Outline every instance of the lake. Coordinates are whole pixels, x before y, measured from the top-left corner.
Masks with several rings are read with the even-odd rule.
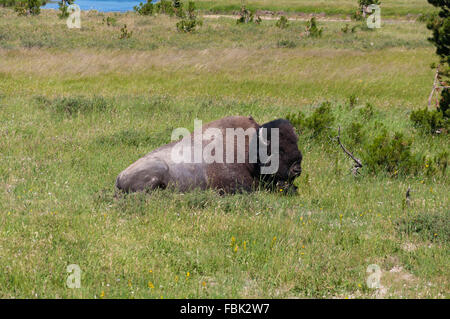
[[[101,12],[120,12],[133,11],[133,7],[137,5],[141,2],[145,3],[146,0],[89,0],[76,0],[75,4],[79,5],[81,10],[97,10]],[[49,3],[42,7],[42,9],[58,9],[58,3]],[[159,1],[152,1],[155,3]]]

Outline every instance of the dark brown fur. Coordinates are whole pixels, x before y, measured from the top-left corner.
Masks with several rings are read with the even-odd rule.
[[[227,193],[231,193],[239,191],[253,191],[262,180],[265,185],[273,185],[280,182],[291,184],[294,178],[300,174],[302,156],[297,146],[297,137],[291,124],[285,120],[278,120],[267,123],[261,126],[256,123],[252,117],[232,116],[208,123],[203,125],[202,132],[209,128],[217,128],[222,131],[224,146],[224,163],[174,163],[169,157],[170,151],[177,142],[173,142],[156,149],[134,163],[120,173],[116,181],[117,188],[124,191],[129,192],[148,190],[171,187],[184,191],[197,188],[201,189],[212,188]],[[235,142],[235,163],[225,163],[226,149],[226,128],[241,128],[245,130],[253,127],[257,132],[261,127],[272,128],[277,126],[280,130],[280,164],[277,173],[272,175],[261,175],[259,163],[249,163],[249,144],[251,138],[246,137],[244,150],[238,150]],[[244,152],[245,163],[236,163],[238,151]],[[210,141],[204,139],[202,144],[204,148]],[[191,133],[192,144],[194,139]],[[268,139],[270,144],[270,135]]]

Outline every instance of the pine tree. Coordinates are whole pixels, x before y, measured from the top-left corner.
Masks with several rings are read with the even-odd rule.
[[[430,18],[426,27],[432,31],[432,35],[429,39],[436,47],[436,53],[440,58],[441,67],[440,69],[440,73],[442,77],[448,78],[450,74],[450,0],[428,0],[428,2],[439,9],[439,11],[437,15]],[[444,88],[442,92],[438,110],[442,112],[445,117],[450,117],[450,111],[449,107],[450,101],[450,92],[448,88]],[[440,80],[442,82],[449,82]],[[446,84],[447,87],[450,84]]]

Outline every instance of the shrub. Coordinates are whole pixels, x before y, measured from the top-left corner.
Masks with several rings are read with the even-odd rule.
[[[447,79],[450,73],[450,36],[449,38],[450,30],[450,3],[446,0],[428,0],[429,3],[440,9],[438,15],[430,15],[427,25],[427,28],[432,31],[432,37],[428,39],[436,46],[436,54],[440,57],[440,61],[442,69],[440,73]],[[439,109],[444,117],[450,117],[449,105],[450,103],[450,93],[448,88],[445,87],[441,95],[441,99],[439,103]]]
[[[5,7],[14,7],[18,1],[19,0],[0,0],[0,6]]]
[[[363,143],[364,139],[363,126],[363,124],[359,122],[352,122],[346,131],[347,131],[351,141],[351,146],[355,146]]]
[[[348,33],[350,29],[349,26],[349,24],[346,24],[345,26],[341,28],[341,31],[344,33]]]
[[[404,137],[402,133],[396,132],[391,136],[386,129],[383,129],[381,133],[372,140],[367,142],[364,146],[363,158],[362,159],[369,172],[375,174],[383,170],[393,176],[397,176],[400,174],[414,174],[418,172],[419,168],[423,162],[423,159],[419,158],[419,159],[411,153],[411,149],[412,141]]]
[[[183,18],[176,24],[177,30],[183,32],[191,32],[195,31],[196,27],[203,24],[202,23],[202,22],[198,20],[196,15],[195,12],[195,4],[193,1],[189,1],[188,6],[188,8],[187,17],[180,6],[180,10],[182,13]]]
[[[437,134],[442,133],[443,129],[448,131],[449,126],[449,122],[448,117],[444,117],[443,112],[436,110],[429,111],[427,108],[421,110],[413,111],[410,116],[410,119],[413,123],[414,127],[421,129],[423,132],[431,134]]]
[[[361,21],[366,17],[366,13],[365,11],[366,7],[372,4],[376,4],[379,5],[382,3],[378,0],[358,0],[358,9],[354,12],[352,13],[351,18],[352,20]],[[356,30],[355,26],[353,30],[352,28],[352,32],[356,31]]]
[[[127,26],[125,23],[122,28],[121,27],[120,32],[119,39],[126,39],[131,38],[131,37],[133,33],[133,31],[129,31],[127,30]]]
[[[298,131],[302,131],[304,126],[305,126],[305,118],[306,118],[303,112],[300,111],[296,113],[289,113],[286,117],[286,119],[290,121],[290,122]]]
[[[156,13],[165,14],[172,16],[174,14],[174,10],[173,6],[171,2],[167,0],[162,0],[160,1],[154,5],[154,10]]]
[[[109,16],[105,19],[104,17],[103,19],[103,23],[106,23],[107,26],[115,26],[117,23],[117,19],[113,17],[109,17]]]
[[[288,27],[289,26],[289,22],[287,18],[285,16],[281,16],[277,22],[276,21],[276,26],[282,29],[284,29]]]
[[[318,28],[316,18],[314,17],[307,22],[305,29],[304,35],[314,37],[321,37],[322,35],[323,28]]]
[[[365,107],[364,107],[360,109],[359,108],[359,112],[362,118],[366,120],[370,120],[373,117],[374,113],[374,108],[372,104],[370,103],[366,103]]]
[[[437,16],[437,14],[435,13],[429,13],[427,14],[419,14],[419,15],[416,21],[419,22],[423,22],[425,23],[436,18]]]
[[[352,108],[356,106],[358,99],[356,95],[354,94],[353,94],[349,96],[349,107]]]
[[[253,22],[254,18],[254,13],[250,10],[245,7],[245,5],[244,4],[241,8],[239,15],[239,17],[236,22],[238,24],[247,24]]]
[[[317,136],[331,129],[335,119],[331,109],[331,102],[323,102],[320,107],[315,110],[311,116],[305,119],[305,126],[313,132],[313,136]]]
[[[20,0],[16,2],[15,11],[19,16],[34,15],[39,15],[40,13],[40,7],[46,3],[39,0]]]
[[[355,33],[357,31],[358,27],[361,28],[361,26],[357,25],[356,25],[351,28],[350,28],[349,24],[346,24],[345,26],[341,28],[341,31],[344,33],[348,33],[350,31],[351,33]]]
[[[58,2],[58,5],[60,12],[58,15],[62,20],[62,18],[66,18],[69,16],[68,7],[70,5],[74,3],[74,0],[61,0],[62,1]]]
[[[134,11],[140,15],[152,15],[154,10],[154,6],[152,2],[152,0],[147,0],[147,1],[145,4],[141,2],[138,6],[135,6],[133,7]]]
[[[301,112],[294,114],[290,114],[286,117],[291,123],[295,127],[301,131],[304,127],[311,132],[312,137],[317,137],[330,130],[333,124],[335,119],[332,113],[331,108],[331,102],[323,102],[308,118]]]
[[[173,0],[172,3],[173,9],[176,16],[180,18],[184,18],[185,16],[185,14],[183,10],[183,3],[179,0]]]

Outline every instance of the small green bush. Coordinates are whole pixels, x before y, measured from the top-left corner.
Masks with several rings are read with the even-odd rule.
[[[359,112],[362,118],[366,120],[370,120],[373,117],[374,113],[374,107],[371,103],[367,103],[364,108],[359,109]]]
[[[349,96],[349,103],[348,103],[350,108],[354,108],[356,105],[358,101],[357,95],[353,94]]]
[[[348,33],[350,29],[349,24],[345,24],[345,26],[341,28],[341,31],[344,33]]]
[[[443,133],[442,130],[448,130],[449,126],[449,122],[448,117],[444,117],[443,112],[436,110],[429,111],[427,108],[421,110],[413,111],[410,116],[410,119],[413,123],[414,127],[419,129],[426,133],[432,134],[436,134]]]
[[[14,7],[18,1],[19,0],[0,0],[0,6],[5,7]]]
[[[21,0],[17,1],[14,9],[16,13],[20,16],[35,15],[39,15],[40,13],[40,7],[46,2],[42,2],[39,0]]]
[[[182,15],[182,19],[176,24],[178,31],[183,32],[189,33],[195,31],[196,27],[202,25],[202,21],[198,20],[195,12],[195,4],[193,1],[189,1],[188,4],[188,9],[187,16],[183,11],[182,7],[180,7],[178,12],[182,12],[181,17]]]
[[[328,132],[333,124],[335,119],[331,109],[331,102],[324,102],[317,108],[314,111],[309,117],[305,117],[305,116],[301,111],[297,113],[287,115],[287,118],[291,123],[294,127],[301,131],[306,128],[310,132],[312,137],[317,137],[323,135],[323,133]]]
[[[133,33],[133,31],[128,31],[127,26],[125,23],[122,28],[121,27],[120,32],[119,39],[126,39],[131,38],[131,37]]]
[[[285,17],[287,16],[281,16],[277,22],[276,21],[276,26],[279,28],[284,29],[288,27],[289,26],[289,22],[287,18]]]
[[[305,34],[306,36],[315,37],[320,37],[322,36],[323,28],[318,28],[316,18],[314,17],[307,22],[304,35]]]
[[[253,11],[250,10],[245,7],[245,5],[244,4],[241,8],[239,15],[239,17],[236,22],[238,24],[247,24],[253,22],[254,18],[254,14]]]
[[[166,14],[172,16],[175,14],[174,10],[172,2],[171,2],[167,0],[162,0],[160,1],[154,5],[154,12],[161,14]]]
[[[105,18],[103,18],[103,22],[105,25],[105,22],[107,26],[115,26],[117,23],[117,19],[113,17],[108,16],[105,20]]]
[[[346,131],[348,134],[351,142],[350,146],[354,146],[362,144],[364,140],[363,124],[359,122],[352,122]]]
[[[138,6],[135,6],[133,7],[134,11],[140,15],[152,15],[154,10],[154,6],[152,2],[152,0],[147,0],[147,1],[145,4],[141,2]]]
[[[318,136],[330,130],[334,122],[335,118],[332,112],[331,106],[331,102],[323,102],[320,107],[315,110],[311,116],[305,119],[305,126],[313,132],[313,136]]]
[[[173,0],[172,3],[172,5],[175,15],[180,18],[184,18],[185,16],[185,14],[183,8],[183,3],[179,0]]]
[[[386,129],[383,129],[381,133],[371,140],[365,143],[362,159],[369,172],[375,174],[379,172],[384,171],[395,177],[399,175],[417,174],[423,164],[423,159],[411,153],[412,140],[406,139],[402,133],[396,132],[391,136]]]
[[[75,0],[61,0],[58,4],[59,9],[60,13],[59,12],[58,17],[62,19],[65,18],[69,17],[69,13],[68,10],[69,5],[73,4]]]

